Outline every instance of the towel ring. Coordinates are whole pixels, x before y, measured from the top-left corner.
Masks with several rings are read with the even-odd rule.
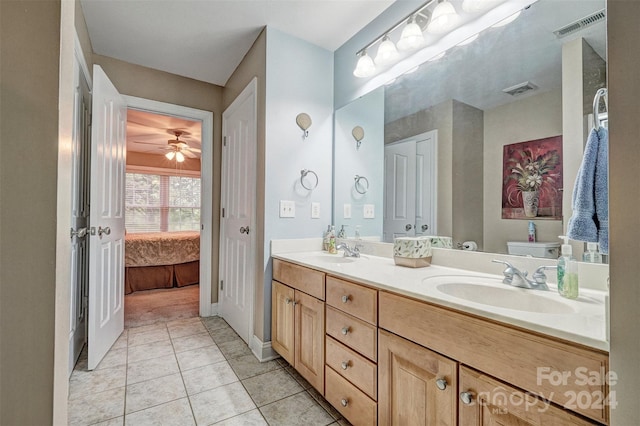
[[[363,176],[355,175],[354,179],[355,181],[354,186],[356,191],[360,194],[364,194],[368,191],[369,187],[369,182],[367,178]],[[366,182],[366,186],[367,187],[363,186],[362,181]]]
[[[599,120],[600,112],[600,101],[603,96],[605,100],[605,108],[608,108],[607,102],[607,98],[608,92],[606,88],[598,89],[594,98],[593,107],[593,126],[595,130],[599,130],[601,126],[600,125],[600,118]]]
[[[319,180],[318,176],[314,171],[306,169],[302,169],[300,173],[301,173],[300,182],[303,187],[304,188],[308,190],[312,190],[316,188],[318,186]],[[315,184],[311,187],[306,186],[304,182],[304,178],[309,174],[312,174],[315,178]]]

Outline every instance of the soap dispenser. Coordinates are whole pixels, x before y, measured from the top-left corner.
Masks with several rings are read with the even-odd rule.
[[[583,255],[583,261],[590,263],[602,263],[602,255],[598,251],[598,244],[594,242],[587,242],[587,251]]]
[[[561,256],[558,260],[557,271],[557,281],[558,291],[561,296],[571,299],[577,299],[579,291],[577,263],[572,256],[572,246],[568,243],[569,238],[566,236],[558,236],[564,241],[561,247]]]
[[[332,225],[330,231],[329,230],[329,235],[328,252],[331,254],[337,254],[336,241],[335,227]]]
[[[331,228],[331,225],[328,225],[327,230],[327,231],[323,233],[323,249],[324,251],[328,251],[329,247],[329,240]]]

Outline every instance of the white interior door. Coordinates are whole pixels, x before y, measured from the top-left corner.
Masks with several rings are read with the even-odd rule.
[[[426,235],[437,235],[437,131],[431,131],[419,137],[416,143],[416,199],[415,232],[415,236]]]
[[[387,242],[393,242],[395,237],[406,236],[414,236],[416,191],[416,139],[393,144],[385,145],[384,172],[384,198],[383,239]]]
[[[253,303],[255,244],[255,219],[256,151],[257,147],[256,134],[256,92],[257,84],[255,78],[242,92],[223,114],[223,138],[220,243],[220,282],[218,302],[220,314],[245,342],[249,343],[253,318]]]
[[[93,83],[91,157],[89,278],[88,368],[93,371],[124,329],[124,193],[126,149],[126,118],[127,106],[125,101],[110,81],[100,66],[94,64],[93,73]]]
[[[74,123],[72,149],[72,161],[71,240],[71,296],[69,344],[69,374],[70,376],[87,337],[88,270],[88,239],[87,235],[89,215],[89,156],[91,148],[90,143],[90,116],[91,100],[89,86],[76,59],[74,70]]]

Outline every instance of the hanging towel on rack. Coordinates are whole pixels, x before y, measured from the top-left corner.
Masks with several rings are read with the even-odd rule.
[[[598,130],[592,129],[588,138],[582,162],[576,178],[573,194],[572,204],[573,212],[568,224],[567,236],[571,239],[580,241],[595,242],[600,243],[600,251],[604,254],[608,254],[608,130],[601,126]]]

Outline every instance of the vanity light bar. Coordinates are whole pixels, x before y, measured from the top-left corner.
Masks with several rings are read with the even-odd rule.
[[[399,21],[394,25],[384,32],[378,37],[366,45],[356,53],[356,56],[359,56],[368,49],[377,43],[383,40],[384,38],[397,29],[402,25],[408,22],[409,19],[415,16],[420,15],[428,19],[428,15],[421,13],[427,8],[438,1],[436,0],[430,0],[409,14]]]

